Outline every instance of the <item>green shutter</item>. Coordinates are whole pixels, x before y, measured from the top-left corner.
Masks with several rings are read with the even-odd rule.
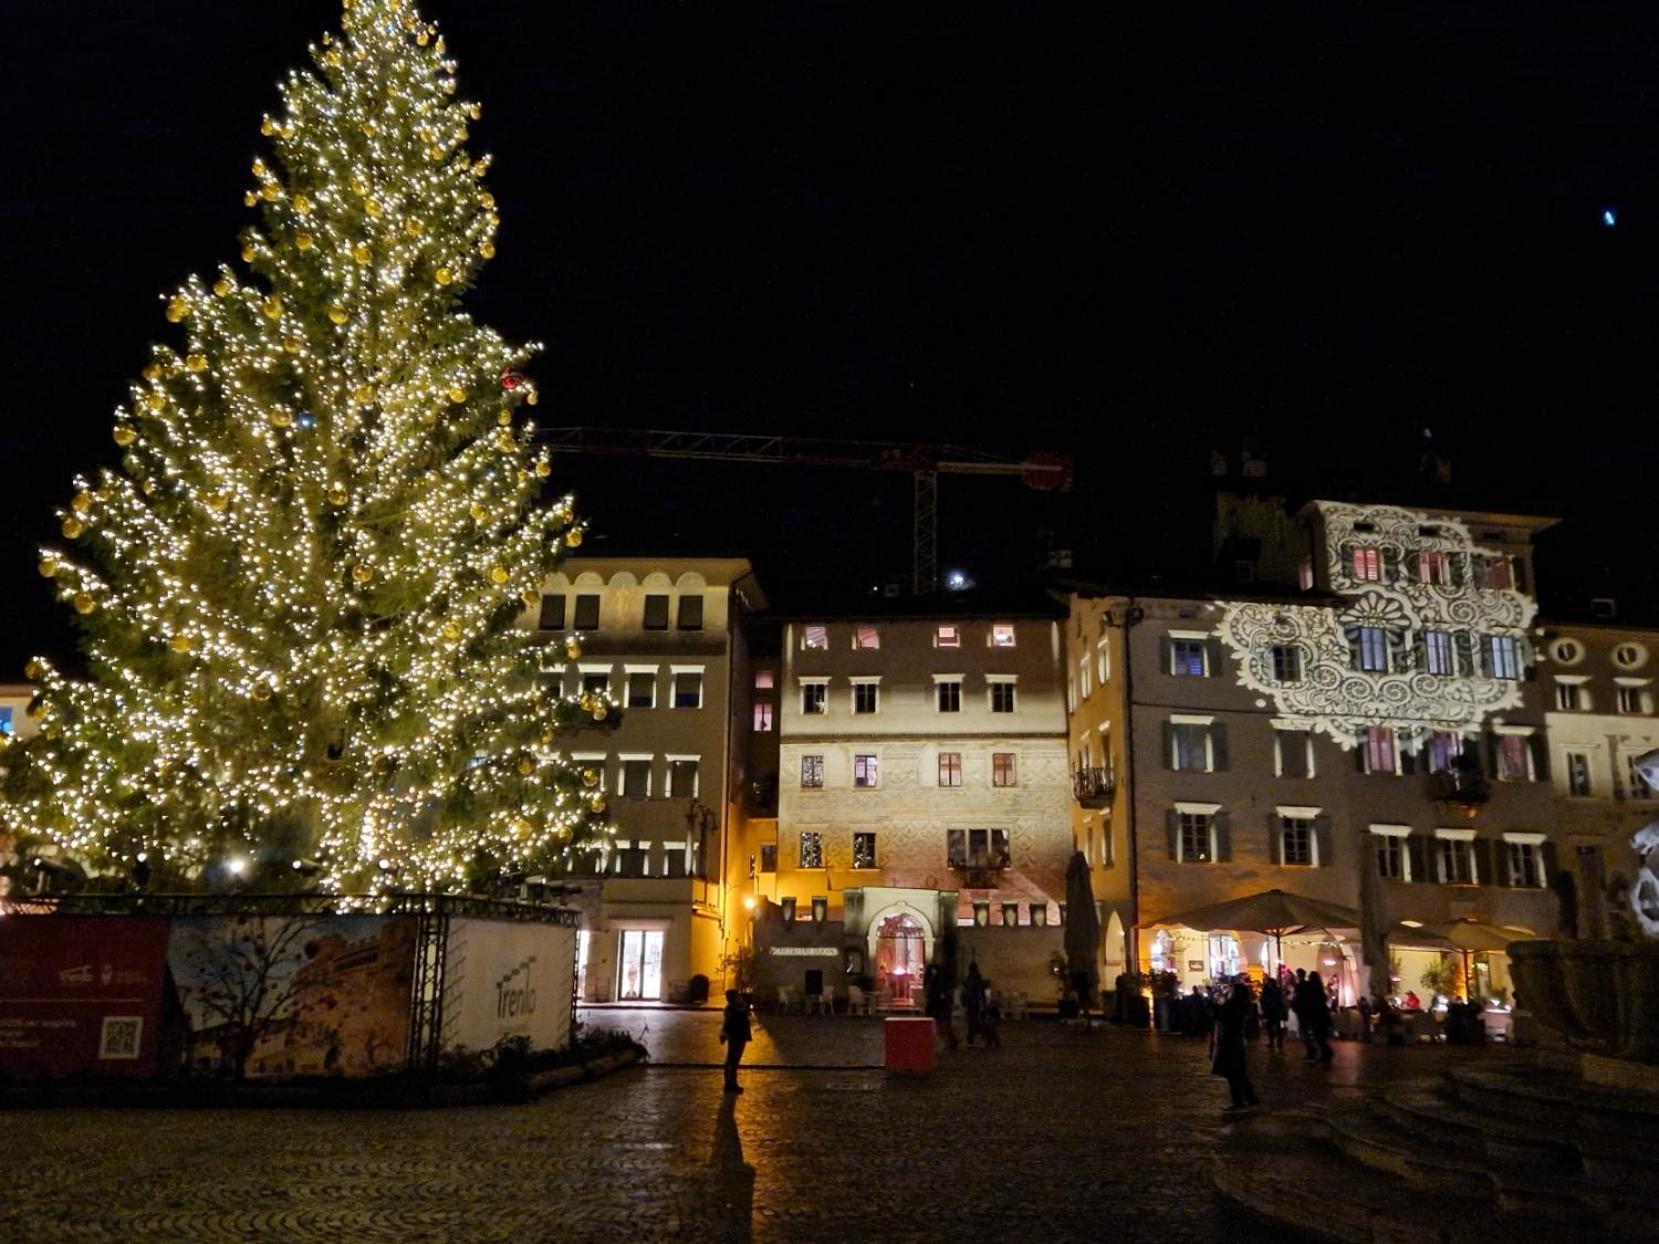
[[[1213,817],[1214,858],[1216,862],[1227,862],[1231,860],[1230,837],[1230,815],[1225,809],[1215,813]]]
[[[1316,858],[1318,867],[1331,867],[1334,863],[1332,839],[1332,823],[1329,815],[1321,814],[1314,818],[1313,832],[1316,844]]]
[[[1227,729],[1225,723],[1217,721],[1211,724],[1210,731],[1213,770],[1217,772],[1227,771],[1229,765],[1229,756],[1227,742]]]
[[[1270,811],[1267,815],[1267,836],[1270,862],[1274,865],[1279,865],[1283,864],[1282,851],[1282,839],[1280,831],[1280,819],[1277,813]]]
[[[1179,834],[1180,830],[1179,813],[1171,807],[1166,813],[1166,822],[1169,858],[1173,861],[1179,861]]]

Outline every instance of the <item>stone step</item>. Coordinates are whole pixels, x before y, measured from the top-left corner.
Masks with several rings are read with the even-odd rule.
[[[1538,1070],[1497,1071],[1473,1067],[1456,1067],[1446,1072],[1457,1101],[1483,1112],[1507,1117],[1561,1135],[1593,1134],[1627,1140],[1634,1146],[1651,1146],[1659,1141],[1659,1100],[1647,1094],[1629,1094],[1585,1084],[1582,1080],[1558,1073]]]
[[[1429,1144],[1449,1137],[1476,1146],[1492,1162],[1527,1170],[1535,1170],[1564,1175],[1582,1174],[1585,1170],[1579,1146],[1557,1132],[1542,1133],[1506,1116],[1483,1112],[1448,1099],[1437,1085],[1404,1085],[1385,1091],[1376,1101],[1377,1108],[1404,1130]]]
[[[1477,1138],[1449,1135],[1434,1141],[1402,1128],[1383,1113],[1364,1105],[1331,1111],[1325,1119],[1332,1144],[1350,1158],[1372,1168],[1387,1171],[1421,1187],[1435,1189],[1444,1194],[1489,1203],[1499,1196],[1499,1183],[1490,1170]],[[1567,1200],[1550,1217],[1565,1219],[1585,1213],[1587,1207],[1575,1200]]]

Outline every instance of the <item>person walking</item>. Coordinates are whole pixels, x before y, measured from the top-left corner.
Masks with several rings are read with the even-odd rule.
[[[1270,1050],[1283,1053],[1287,1010],[1284,993],[1277,980],[1270,978],[1264,981],[1259,1004],[1263,1022],[1265,1026]]]
[[[1248,978],[1240,975],[1234,981],[1225,999],[1215,1011],[1215,1022],[1211,1032],[1209,1052],[1212,1058],[1212,1073],[1227,1079],[1232,1103],[1222,1109],[1227,1113],[1236,1113],[1256,1107],[1259,1103],[1248,1075],[1246,1025],[1254,1004]]]
[[[987,994],[987,983],[979,972],[976,960],[970,963],[962,988],[964,1009],[966,1020],[967,1042],[971,1047],[982,1033],[982,1020]]]
[[[752,1038],[748,1006],[736,989],[727,989],[726,994],[727,1005],[724,1010],[719,1039],[726,1046],[724,1091],[728,1093],[740,1093],[744,1091],[737,1082],[737,1071],[745,1048]]]
[[[1317,1061],[1328,1065],[1335,1057],[1330,1041],[1333,1019],[1325,990],[1318,972],[1309,974],[1307,985],[1307,997],[1304,1007],[1304,1021],[1310,1033],[1310,1055],[1317,1045]]]

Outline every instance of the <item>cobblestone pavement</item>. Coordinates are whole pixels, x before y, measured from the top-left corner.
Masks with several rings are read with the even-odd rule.
[[[0,1240],[335,1241],[751,1240],[1192,1240],[1272,1238],[1218,1204],[1210,1189],[1210,1162],[1226,1127],[1223,1083],[1207,1074],[1203,1042],[1037,1022],[1004,1024],[1004,1049],[944,1051],[932,1077],[910,1080],[823,1066],[879,1059],[880,1022],[861,1018],[761,1017],[750,1062],[791,1066],[747,1071],[743,1096],[723,1096],[718,1071],[665,1067],[632,1069],[519,1106],[400,1112],[113,1110],[9,1111],[0,1117]],[[1274,1110],[1351,1094],[1401,1076],[1431,1074],[1456,1057],[1505,1058],[1505,1052],[1341,1046],[1332,1069],[1304,1066],[1300,1056],[1251,1055],[1261,1097]],[[595,1026],[640,1028],[663,1062],[714,1061],[718,1012],[609,1011],[586,1016]]]

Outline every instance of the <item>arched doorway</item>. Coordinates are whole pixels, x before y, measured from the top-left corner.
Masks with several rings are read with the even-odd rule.
[[[883,916],[872,928],[875,987],[879,995],[889,996],[896,1005],[908,1005],[922,985],[927,958],[927,939],[923,926],[914,914],[900,911]]]

